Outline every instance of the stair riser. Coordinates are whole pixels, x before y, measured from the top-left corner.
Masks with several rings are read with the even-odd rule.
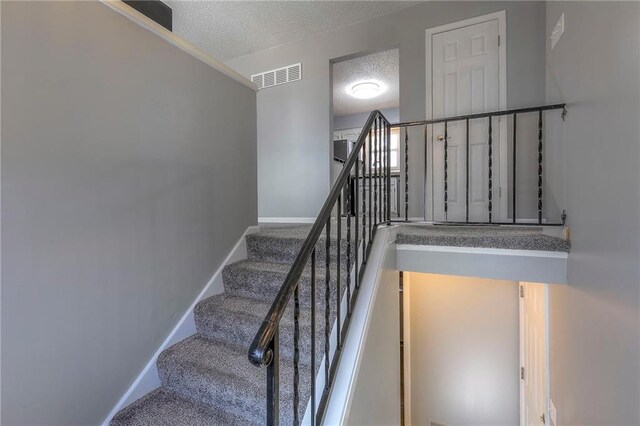
[[[293,264],[304,242],[302,239],[282,238],[257,234],[251,234],[246,237],[248,258],[261,261],[285,264]],[[320,239],[316,246],[316,260],[317,266],[324,266],[326,257],[326,240]],[[331,240],[330,259],[332,264],[335,264],[337,257],[337,246],[334,239]],[[347,242],[343,237],[340,244],[341,250],[341,263],[346,264]],[[355,252],[353,240],[351,246],[352,260]]]
[[[270,302],[274,300],[286,277],[285,273],[261,271],[261,272],[249,269],[230,267],[223,268],[223,280],[226,294]],[[299,298],[301,306],[310,306],[311,302],[311,278],[308,272],[301,276],[299,284],[300,288]],[[326,287],[326,280],[323,266],[321,275],[316,275],[316,303],[324,302]],[[330,274],[331,279],[330,281],[331,297],[334,301],[337,286],[335,269],[331,269]],[[343,289],[346,284],[346,268],[342,268],[341,285]]]

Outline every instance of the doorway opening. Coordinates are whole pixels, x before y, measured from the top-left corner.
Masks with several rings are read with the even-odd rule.
[[[396,48],[375,53],[358,55],[331,61],[332,85],[331,115],[332,119],[331,150],[331,185],[335,181],[356,142],[371,111],[380,110],[392,124],[399,121],[399,50]],[[399,208],[400,150],[400,138],[399,129],[392,129],[390,143],[391,178],[390,183],[391,213],[392,217],[397,216]],[[386,154],[382,153],[383,160]]]
[[[530,426],[540,426],[548,424],[550,409],[549,382],[549,328],[548,285],[539,283],[520,282],[519,286],[520,364],[520,424]]]
[[[459,424],[514,424],[539,426],[549,424],[549,349],[548,284],[421,273],[402,271],[401,275],[401,332],[400,337],[402,388],[401,392],[404,424],[448,425]]]

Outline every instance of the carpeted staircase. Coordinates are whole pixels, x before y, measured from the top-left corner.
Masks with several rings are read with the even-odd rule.
[[[198,303],[194,311],[197,333],[166,349],[156,361],[162,386],[123,409],[112,420],[110,425],[227,425],[264,424],[266,417],[266,370],[251,365],[247,357],[248,348],[286,276],[310,228],[306,226],[263,227],[260,232],[246,236],[248,258],[226,266],[223,271],[224,293],[209,298]],[[286,425],[293,424],[293,384],[294,328],[292,299],[281,323],[280,336],[280,423]],[[300,335],[299,346],[300,366],[299,373],[300,387],[299,420],[303,418],[310,396],[311,365],[310,270],[308,266],[300,282]],[[316,290],[316,373],[319,368],[324,352],[324,322],[326,240],[321,239],[317,247]],[[330,323],[334,324],[337,288],[335,259],[337,250],[335,227],[333,227],[330,278]],[[341,294],[345,290],[347,242],[342,231],[341,246]]]

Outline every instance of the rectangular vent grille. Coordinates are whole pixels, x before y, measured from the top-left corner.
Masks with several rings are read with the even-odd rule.
[[[297,81],[302,79],[302,70],[301,63],[299,63],[257,74],[251,75],[251,81],[257,85],[258,89],[261,89]]]

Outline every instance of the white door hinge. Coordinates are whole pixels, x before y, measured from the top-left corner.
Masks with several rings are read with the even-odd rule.
[[[522,286],[520,286],[520,297],[523,298],[524,298],[524,287]]]
[[[525,378],[525,369],[526,368],[522,367],[521,368],[520,376],[521,380],[524,380]]]

